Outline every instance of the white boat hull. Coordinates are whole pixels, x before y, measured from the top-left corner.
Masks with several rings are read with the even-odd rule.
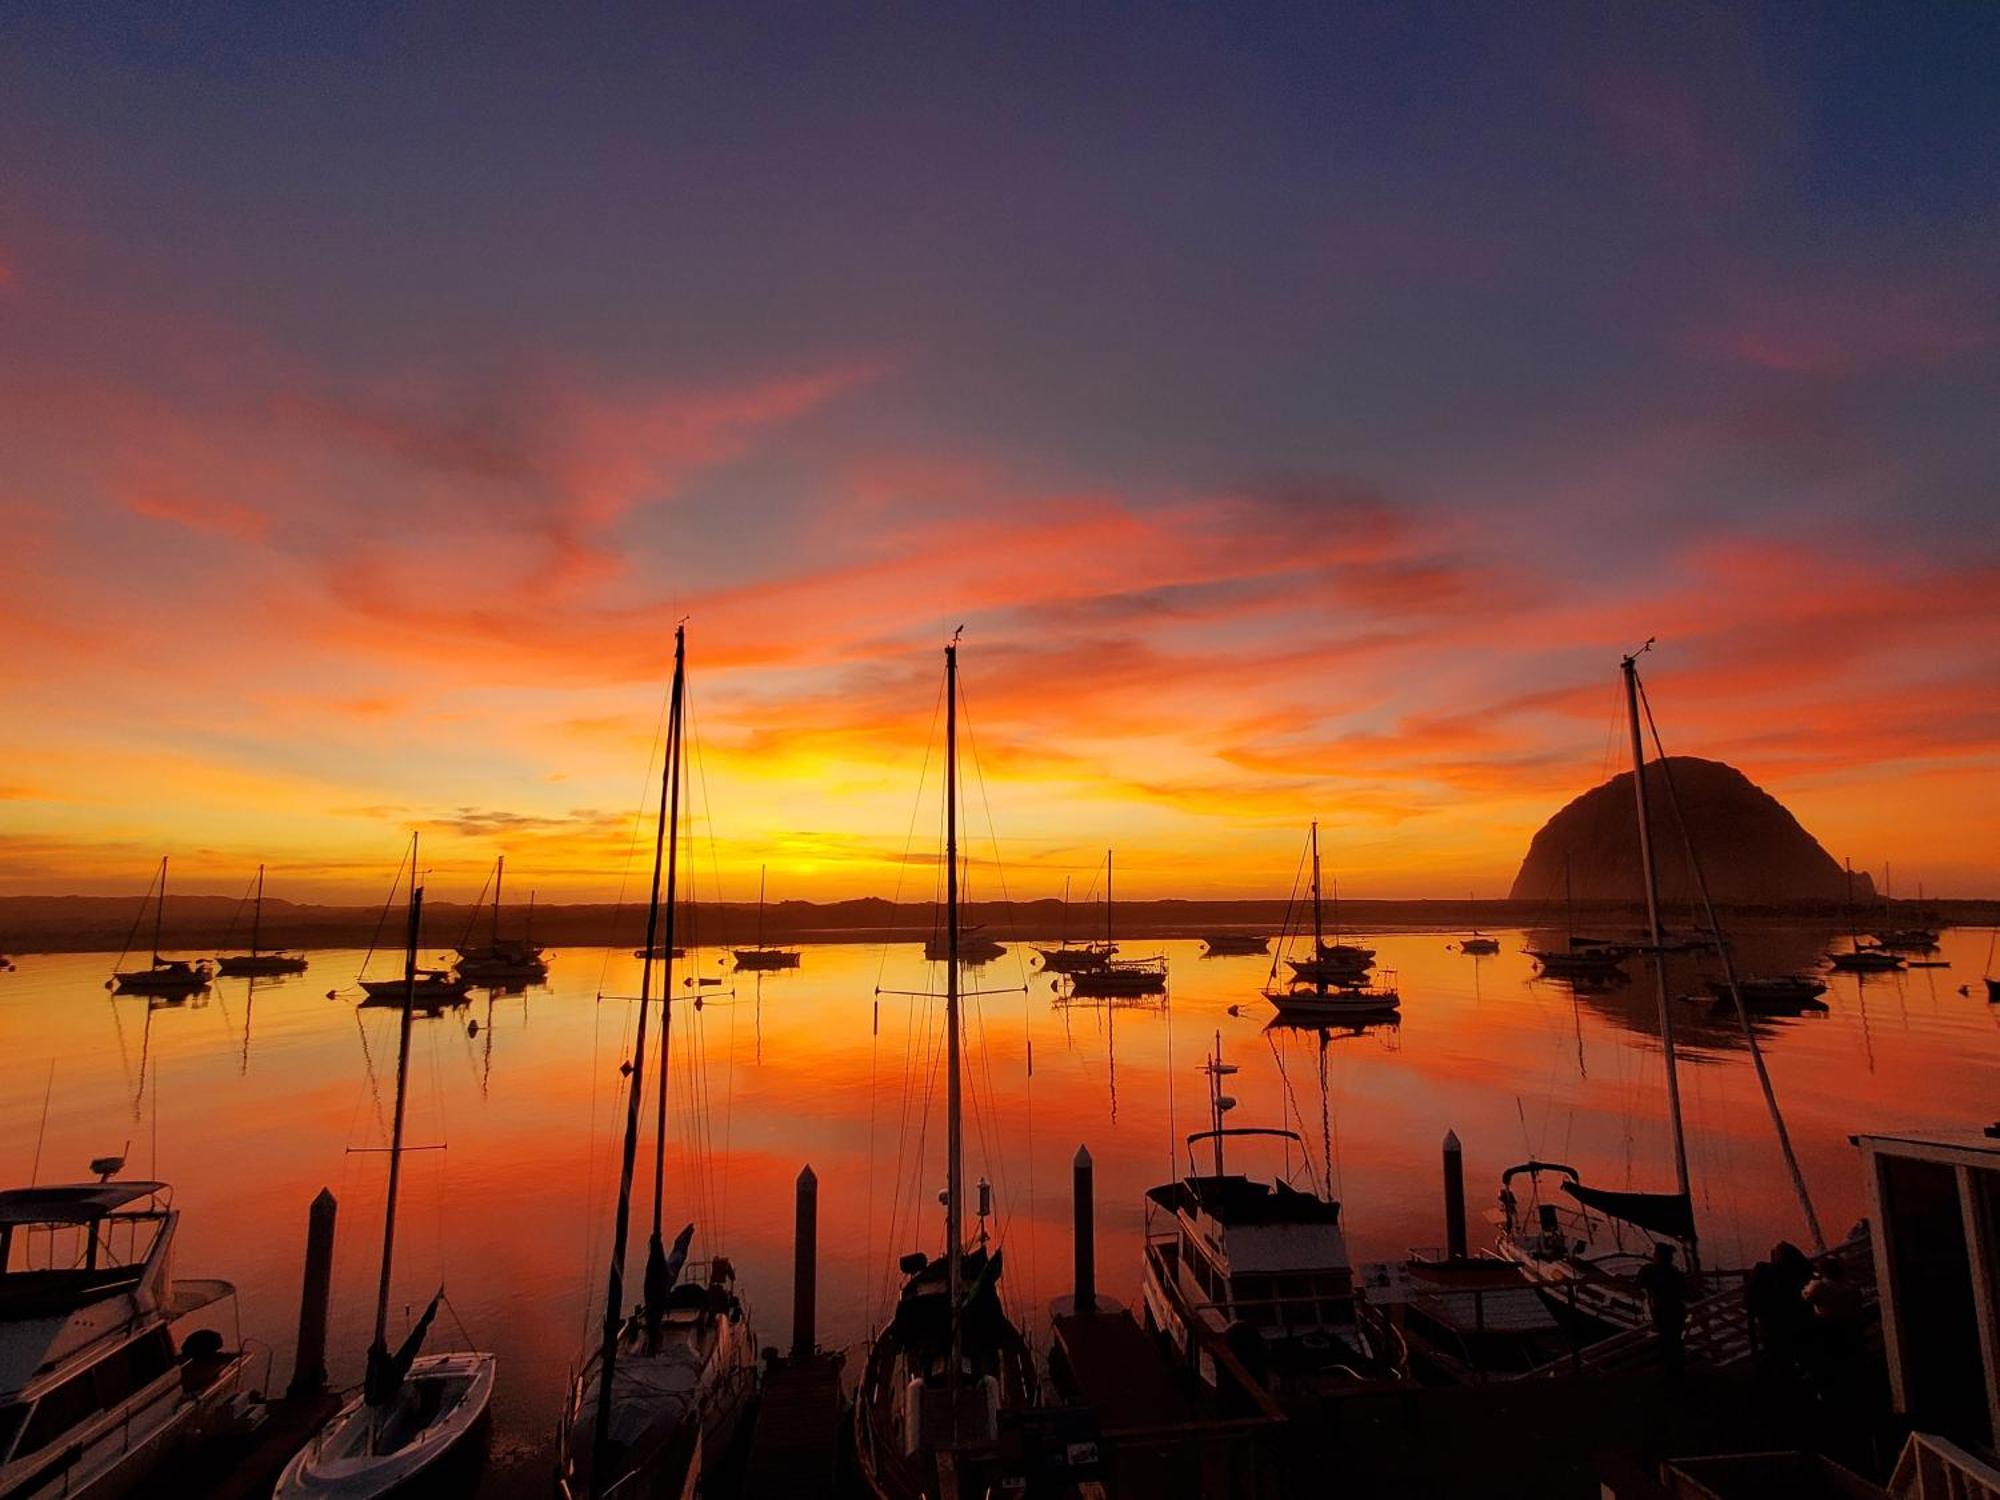
[[[396,1405],[387,1416],[369,1409],[358,1392],[282,1472],[274,1491],[274,1500],[364,1500],[416,1491],[418,1485],[434,1481],[443,1464],[458,1455],[472,1456],[470,1446],[483,1431],[495,1379],[496,1357],[487,1353],[444,1353],[414,1360]],[[378,1434],[387,1432],[395,1445],[376,1453]],[[435,1396],[439,1406],[426,1417],[422,1409]],[[410,1424],[407,1431],[397,1432],[398,1422]]]

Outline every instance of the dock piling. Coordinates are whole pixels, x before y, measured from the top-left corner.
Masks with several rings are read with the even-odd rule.
[[[1098,1310],[1095,1288],[1093,1163],[1086,1146],[1080,1145],[1073,1161],[1074,1271],[1074,1293],[1075,1311],[1079,1314],[1092,1314]]]
[[[328,1314],[338,1200],[325,1186],[311,1202],[294,1370],[287,1394],[296,1398],[324,1391],[327,1379],[325,1360]]]
[[[1443,1165],[1444,1199],[1447,1257],[1453,1260],[1465,1259],[1468,1253],[1462,1154],[1461,1144],[1454,1131],[1448,1130],[1443,1142]]]
[[[816,1261],[817,1178],[808,1163],[797,1176],[795,1192],[795,1248],[792,1356],[796,1359],[810,1358],[816,1347]]]

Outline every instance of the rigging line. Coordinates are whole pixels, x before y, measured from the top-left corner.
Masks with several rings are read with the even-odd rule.
[[[932,720],[926,737],[924,755],[901,856],[898,861],[891,903],[892,915],[900,909],[902,892],[907,878],[915,831],[924,803],[924,789],[928,782],[928,770],[938,736],[938,721],[944,705],[944,682],[940,681],[934,701]],[[890,944],[885,941],[878,949],[877,988],[885,971]]]
[[[1825,1238],[1814,1207],[1743,999],[1730,954],[1717,920],[1706,877],[1695,850],[1644,684],[1637,683],[1641,704],[1654,743],[1663,780],[1700,898],[1702,909],[1745,1036],[1747,1047],[1780,1145],[1780,1149],[1817,1250],[1825,1250]]]
[[[478,920],[485,908],[487,895],[492,888],[495,869],[490,869],[475,902],[469,907],[466,922],[460,940],[460,946],[471,946],[471,940]]]
[[[377,947],[397,892],[401,884],[405,869],[409,867],[413,884],[415,875],[411,852],[406,849],[402,854],[392,880],[391,890],[386,897],[368,946],[357,972],[357,979],[366,972],[367,967]]]
[[[127,937],[113,966],[114,972],[123,967],[153,894],[154,888],[159,881],[164,868],[164,857],[160,865],[156,868],[136,913]]]
[[[253,876],[246,886],[244,893],[233,910],[231,918],[217,947],[218,951],[227,951],[230,939],[240,920],[243,909],[249,902],[256,885],[256,880]]]

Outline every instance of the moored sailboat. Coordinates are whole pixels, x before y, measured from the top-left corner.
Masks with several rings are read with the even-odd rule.
[[[1071,972],[1070,996],[1077,998],[1115,998],[1161,994],[1165,991],[1167,978],[1166,960],[1163,956],[1129,959],[1115,957],[1113,886],[1113,852],[1107,849],[1105,861],[1105,934],[1100,947],[1102,956],[1099,961]]]
[[[263,977],[295,974],[306,971],[308,963],[303,953],[294,950],[276,949],[267,950],[262,947],[262,909],[266,868],[260,864],[256,879],[250,945],[246,952],[221,956],[216,961],[217,973],[232,977]]]
[[[207,989],[213,976],[207,961],[169,960],[160,953],[169,860],[163,855],[154,879],[157,890],[154,917],[150,966],[146,969],[128,970],[115,969],[111,980],[105,986],[121,993],[168,999],[182,999]],[[143,904],[134,928],[145,914]],[[149,885],[149,894],[153,894],[153,885]]]
[[[801,962],[801,955],[798,949],[771,945],[765,941],[765,868],[761,866],[757,912],[756,944],[752,948],[732,950],[736,968],[744,970],[771,971],[798,968]]]
[[[1262,993],[1282,1014],[1304,1020],[1335,1020],[1347,1017],[1377,1016],[1396,1011],[1401,1001],[1393,972],[1385,971],[1370,978],[1375,950],[1326,939],[1323,923],[1321,861],[1316,820],[1309,826],[1310,894],[1313,944],[1307,959],[1295,960],[1286,955],[1281,941],[1279,958],[1292,973],[1289,982],[1279,982],[1275,961]]]
[[[444,1297],[442,1286],[393,1353],[387,1341],[413,1018],[416,1000],[423,891],[417,863],[417,837],[411,836],[411,888],[405,948],[405,994],[400,1017],[396,1081],[373,1338],[368,1349],[364,1385],[285,1467],[274,1490],[274,1500],[324,1497],[328,1500],[369,1500],[437,1483],[449,1466],[475,1459],[498,1368],[496,1356],[485,1352],[421,1353],[423,1343]]]
[[[1846,866],[1847,907],[1849,920],[1849,947],[1845,950],[1828,953],[1827,958],[1829,966],[1837,971],[1856,973],[1873,973],[1898,971],[1908,967],[1904,955],[1880,944],[1866,945],[1862,943],[1854,913],[1853,898],[1853,872],[1849,861]]]
[[[965,1244],[959,895],[957,725],[957,635],[946,648],[945,899],[942,936],[945,962],[947,1127],[943,1254],[912,1252],[899,1262],[906,1278],[891,1323],[874,1338],[855,1400],[855,1447],[863,1488],[875,1500],[909,1500],[946,1494],[983,1495],[999,1477],[999,1415],[1031,1405],[1037,1388],[1031,1352],[1000,1301],[1001,1250],[986,1243],[987,1185],[980,1184],[978,1244]]]
[[[547,978],[548,966],[544,950],[531,941],[533,898],[531,893],[527,930],[519,938],[503,938],[501,934],[501,912],[505,854],[497,856],[492,882],[491,930],[487,944],[473,946],[461,945],[457,950],[456,975],[470,984],[500,986],[540,983]]]
[[[1037,945],[1035,949],[1045,971],[1054,974],[1071,974],[1101,967],[1116,954],[1116,945],[1108,941],[1072,943],[1068,935],[1068,924],[1070,880],[1066,875],[1062,902],[1063,933],[1055,947]]]
[[[695,1226],[687,1224],[669,1247],[663,1241],[668,1088],[678,881],[678,851],[685,726],[685,626],[676,629],[674,674],[643,953],[663,955],[643,960],[633,1052],[628,1062],[625,1125],[601,1339],[570,1385],[558,1428],[558,1483],[565,1500],[665,1500],[694,1494],[711,1457],[732,1442],[755,1388],[755,1342],[727,1259],[713,1256],[704,1278],[681,1283]],[[648,1062],[648,1023],[655,961],[661,962],[652,1223],[640,1303],[628,1314],[625,1309],[625,1266],[640,1115]]]

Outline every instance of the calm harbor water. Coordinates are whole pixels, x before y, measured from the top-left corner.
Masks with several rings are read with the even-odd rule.
[[[1049,1299],[1067,1290],[1070,1162],[1079,1143],[1097,1160],[1099,1285],[1129,1300],[1137,1289],[1144,1189],[1176,1169],[1179,1137],[1206,1124],[1202,1060],[1220,1031],[1239,1125],[1291,1125],[1306,1141],[1301,1171],[1330,1181],[1343,1201],[1354,1259],[1384,1258],[1442,1240],[1437,1147],[1447,1127],[1463,1139],[1476,1241],[1501,1168],[1531,1154],[1570,1162],[1604,1185],[1672,1185],[1652,989],[1636,963],[1632,985],[1597,996],[1536,980],[1515,932],[1493,958],[1461,955],[1446,932],[1404,932],[1371,939],[1405,995],[1401,1025],[1358,1032],[1269,1028],[1262,958],[1207,958],[1189,940],[1124,946],[1170,958],[1170,1003],[1113,1010],[1057,1004],[1048,979],[1009,956],[974,972],[968,1081],[970,1171],[993,1180],[1009,1298],[1025,1330],[1040,1342]],[[372,1310],[397,1022],[393,1010],[357,1010],[350,995],[359,952],[317,952],[303,977],[218,981],[206,996],[170,1007],[105,992],[110,954],[25,955],[0,981],[0,1180],[79,1180],[89,1159],[130,1146],[129,1176],[168,1180],[183,1212],[176,1269],[236,1281],[245,1335],[271,1347],[277,1387],[288,1377],[307,1204],[323,1184],[341,1200],[331,1357],[336,1381],[358,1380]],[[792,1179],[810,1161],[821,1181],[820,1339],[831,1345],[863,1340],[893,1294],[896,1255],[937,1247],[943,1135],[938,1003],[905,996],[942,979],[916,946],[808,945],[798,972],[740,976],[675,1003],[666,1231],[697,1221],[696,1253],[731,1257],[765,1343],[788,1340]],[[559,1398],[602,1285],[620,1125],[618,1065],[629,1045],[639,964],[627,954],[578,949],[555,953],[549,985],[415,1022],[408,1141],[431,1149],[408,1157],[396,1279],[398,1305],[420,1303],[441,1280],[470,1338],[502,1356],[490,1490],[537,1494]],[[1862,1211],[1849,1133],[1893,1126],[1964,1128],[1994,1119],[2000,1019],[1979,984],[1986,932],[1946,933],[1939,968],[1830,984],[1828,1014],[1766,1023],[1761,1042],[1828,1235],[1839,1237]],[[1747,1265],[1779,1237],[1805,1238],[1740,1034],[1682,1003],[1685,1099],[1697,1212],[1710,1261]],[[1825,931],[1772,928],[1739,941],[1749,970],[1806,965],[1830,940]],[[650,1143],[642,1151],[635,1246],[649,1224]],[[1692,960],[1676,961],[1675,993],[1696,988]],[[460,1338],[449,1314],[433,1340]]]

